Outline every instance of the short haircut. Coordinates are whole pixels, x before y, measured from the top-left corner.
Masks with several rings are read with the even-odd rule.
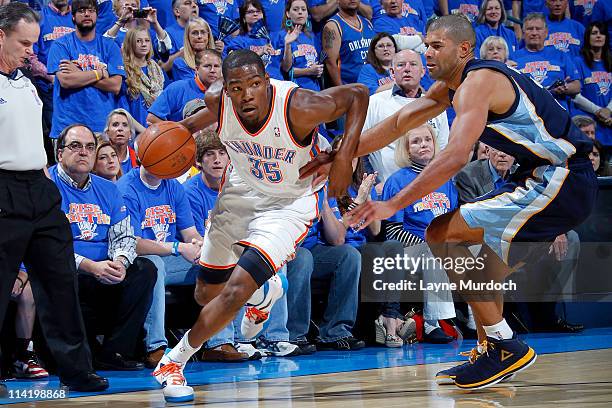
[[[82,8],[90,8],[95,9],[97,15],[99,11],[98,9],[98,5],[96,0],[74,0],[72,1],[71,10],[72,16],[74,17],[78,10]]]
[[[530,21],[535,20],[539,20],[543,21],[544,25],[546,28],[548,27],[545,15],[543,13],[537,12],[534,12],[527,14],[525,18],[523,20],[523,28],[527,22]]]
[[[475,37],[475,32],[471,22],[467,17],[461,14],[450,14],[452,15],[447,15],[431,20],[427,28],[427,32],[440,30],[444,30],[446,34],[451,40],[457,44],[466,41],[474,48],[476,40]]]
[[[40,21],[40,15],[37,13],[26,4],[18,2],[12,2],[0,7],[0,29],[8,34],[14,31],[19,21],[23,20],[27,23],[34,23],[38,24]]]
[[[195,63],[196,67],[199,67],[202,61],[203,57],[207,56],[211,56],[215,57],[219,59],[219,61],[222,61],[222,55],[217,50],[213,49],[208,49],[204,50],[200,53],[195,55]]]
[[[241,67],[251,65],[255,65],[259,74],[265,77],[265,67],[261,58],[253,51],[245,49],[240,49],[232,52],[224,59],[222,66],[222,73],[225,81],[229,81],[229,71]]]
[[[582,128],[591,125],[597,126],[595,120],[588,116],[584,115],[577,115],[572,117],[573,122],[578,128]]]
[[[439,149],[438,146],[437,133],[432,126],[426,123],[405,133],[404,135],[397,140],[395,148],[394,160],[396,165],[400,168],[410,167],[412,165],[412,161],[410,158],[409,149],[407,146],[410,136],[412,132],[418,129],[425,128],[429,131],[433,139],[434,149],[434,155],[432,158],[436,155]]]
[[[485,59],[487,48],[493,43],[500,43],[503,47],[505,51],[506,55],[506,59],[508,59],[509,55],[509,49],[505,39],[499,36],[488,36],[482,44],[479,51],[479,56],[481,59]]]
[[[216,132],[216,131],[210,128],[208,128],[199,132],[196,138],[196,161],[201,162],[204,155],[207,151],[212,150],[220,150],[227,151]]]
[[[69,131],[74,128],[78,127],[82,127],[88,130],[91,134],[97,148],[98,140],[94,131],[88,126],[84,124],[79,123],[75,123],[68,126],[62,130],[57,139],[57,150],[61,149],[65,147],[65,139]],[[56,160],[58,160],[57,151],[56,153]]]

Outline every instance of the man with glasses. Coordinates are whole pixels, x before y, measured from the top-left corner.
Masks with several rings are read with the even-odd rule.
[[[136,257],[136,239],[130,226],[130,218],[120,192],[113,183],[90,173],[95,163],[96,140],[90,128],[77,123],[64,129],[58,138],[58,165],[49,169],[51,178],[59,188],[62,198],[61,208],[71,225],[78,278],[79,295],[88,338],[94,353],[94,364],[98,369],[131,371],[144,369],[143,364],[129,359],[135,352],[147,312],[151,304],[152,290],[157,278],[157,269],[150,260]],[[104,341],[101,346],[96,339],[97,334],[104,334]]]
[[[93,373],[90,350],[87,346],[75,284],[76,275],[72,239],[66,218],[59,208],[61,199],[56,188],[43,172],[47,161],[43,144],[42,121],[42,104],[32,83],[25,77],[20,69],[33,53],[33,47],[39,37],[39,18],[29,7],[21,3],[12,3],[0,7],[0,90],[0,145],[5,146],[0,152],[0,268],[0,322],[2,322],[20,264],[23,260],[28,271],[42,329],[49,348],[57,363],[60,380],[74,391],[101,391],[108,387],[108,381]]]
[[[123,61],[119,48],[113,40],[96,34],[96,28],[98,8],[95,0],[74,0],[72,4],[72,17],[76,31],[57,40],[50,48],[47,63],[48,73],[56,76],[54,83],[53,103],[54,109],[50,137],[55,140],[63,128],[76,122],[85,124],[97,132],[103,131],[108,113],[118,107],[118,97],[124,76]]]

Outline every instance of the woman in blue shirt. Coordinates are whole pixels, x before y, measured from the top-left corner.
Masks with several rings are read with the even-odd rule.
[[[121,103],[141,125],[146,126],[146,119],[149,107],[161,93],[168,81],[162,68],[152,59],[153,53],[151,45],[151,39],[147,30],[141,26],[128,31],[122,49],[122,53],[126,75],[126,80],[122,83],[121,98]]]
[[[518,42],[514,31],[508,28],[504,25],[506,21],[506,13],[504,9],[503,4],[500,0],[484,0],[480,8],[475,27],[476,37],[476,49],[477,51],[488,36],[498,36],[503,38],[506,42],[509,49],[509,53],[508,57],[511,58],[512,54],[518,49]]]
[[[389,33],[381,32],[374,36],[370,44],[367,55],[367,64],[363,66],[359,74],[358,82],[367,86],[371,95],[392,88],[394,82],[394,78],[390,72],[390,68],[397,48],[394,38]]]
[[[576,63],[581,79],[581,93],[574,98],[575,105],[598,122],[596,137],[604,146],[612,146],[612,118],[611,114],[612,100],[612,56],[610,52],[610,37],[605,24],[597,22],[589,24],[586,30],[580,57]]]
[[[265,15],[262,4],[259,0],[245,0],[243,4],[239,9],[240,21],[240,33],[229,41],[225,50],[224,58],[231,51],[239,49],[249,49],[259,55],[262,59],[267,73],[274,79],[283,80],[280,68],[281,59],[283,54],[284,38],[280,38],[276,32],[271,36],[267,33],[267,29],[261,29],[266,27]]]
[[[307,5],[305,0],[287,0],[285,8],[285,14],[283,20],[284,47],[283,58],[281,64],[282,71],[287,74],[288,78],[302,87],[316,91],[320,91],[320,78],[323,72],[323,64],[320,63],[318,50],[315,44],[315,38],[311,30]]]

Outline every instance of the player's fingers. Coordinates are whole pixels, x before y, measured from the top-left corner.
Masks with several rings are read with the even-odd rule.
[[[313,187],[317,186],[324,182],[327,178],[327,175],[325,174],[318,174],[313,180],[312,185],[311,183],[312,187]]]
[[[306,178],[315,173],[317,170],[321,165],[322,164],[315,158],[299,169],[299,178],[302,179]]]

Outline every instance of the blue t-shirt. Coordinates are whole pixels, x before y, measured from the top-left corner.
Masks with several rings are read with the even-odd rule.
[[[319,63],[319,50],[315,42],[315,38],[313,33],[308,35],[303,32],[301,32],[296,40],[291,45],[293,60],[292,68],[306,68]],[[298,77],[288,78],[296,83],[301,87],[315,91],[320,91],[320,83],[318,78],[311,76],[300,76]],[[277,34],[284,40],[286,34],[283,30],[282,34]]]
[[[364,18],[358,15],[360,23],[360,28],[356,29],[345,21],[339,14],[335,14],[328,20],[334,22],[338,27],[341,34],[341,44],[339,52],[339,60],[341,80],[343,84],[348,84],[357,82],[359,74],[364,64],[366,64],[367,53],[372,39],[375,35],[371,23]]]
[[[279,30],[283,29],[282,25],[282,21],[284,13],[285,2],[277,0],[260,0],[265,14],[266,22],[267,27],[269,32],[279,31]],[[236,7],[237,13],[239,8],[244,2],[243,0],[237,0]]]
[[[594,6],[599,0],[569,0],[568,2],[570,13],[572,19],[579,22],[585,26],[589,24]]]
[[[367,86],[371,95],[375,93],[378,88],[383,85],[389,83],[394,82],[394,78],[388,71],[383,74],[379,74],[371,64],[365,64],[361,70],[357,82],[358,82]]]
[[[471,22],[475,21],[479,13],[479,9],[480,3],[478,0],[448,0],[448,8],[449,14],[463,14],[468,17]]]
[[[62,87],[57,79],[54,83],[53,101],[54,105],[50,138],[57,138],[59,134],[65,127],[74,123],[82,123],[88,125],[95,132],[103,131],[108,113],[119,106],[119,97],[110,92],[104,92],[91,85],[82,88],[70,89]],[[94,40],[87,42],[80,41],[74,32],[55,41],[49,51],[47,66],[48,74],[54,74],[58,71],[61,60],[71,60],[83,71],[87,71],[106,66],[110,76],[119,75],[124,78],[123,60],[119,48],[113,40],[97,34]]]
[[[157,15],[160,25],[164,28],[172,24],[175,20],[175,19],[172,7],[173,0],[148,0],[149,5],[157,10]],[[144,7],[141,0],[141,9]]]
[[[194,99],[203,99],[205,94],[205,89],[197,77],[173,82],[164,89],[160,95],[151,106],[148,111],[162,120],[179,121],[183,119],[182,114],[183,109],[186,103]]]
[[[175,179],[164,179],[156,189],[151,189],[142,182],[139,169],[134,169],[117,181],[117,187],[123,196],[129,213],[135,236],[160,242],[174,242],[179,231],[195,226],[188,200],[182,185]]]
[[[523,20],[528,14],[533,13],[543,13],[548,16],[548,10],[545,5],[545,0],[521,0],[521,14],[520,19]]]
[[[184,47],[184,39],[185,27],[181,27],[176,21],[171,25],[164,29],[171,39],[172,45],[170,52],[171,55],[174,54]]]
[[[196,0],[199,8],[199,16],[205,20],[210,26],[214,39],[218,38],[219,32],[219,17],[222,15],[234,20],[238,18],[238,6],[234,0]]]
[[[565,53],[569,53],[571,56],[576,57],[580,55],[580,50],[584,35],[585,29],[583,25],[576,21],[565,18],[560,21],[552,21],[547,18],[548,30],[548,36],[544,43],[545,47],[554,48]]]
[[[404,17],[405,16],[394,17],[384,14],[374,20],[373,27],[375,32],[378,33],[385,32],[391,34],[399,34],[408,35],[423,34],[425,26],[418,16]]]
[[[141,92],[135,100],[128,94],[127,81],[122,82],[120,105],[129,112],[133,117],[136,120],[142,125],[146,127],[147,125],[146,119],[148,114],[148,107]],[[164,78],[164,88],[167,87],[170,82],[164,70],[162,70]],[[148,75],[148,67],[143,67],[141,68],[145,75]]]
[[[612,72],[606,72],[603,61],[595,61],[592,69],[588,66],[582,57],[577,60],[577,65],[581,78],[581,94],[586,98],[601,107],[606,107],[612,99]],[[599,123],[596,128],[597,138],[601,143],[608,146],[612,144],[612,128],[605,126]],[[577,113],[585,114],[594,118],[594,116],[585,112],[580,111],[576,108]]]
[[[62,16],[53,10],[48,5],[41,10],[40,33],[39,38],[34,50],[38,57],[38,60],[45,65],[47,62],[47,56],[50,48],[53,43],[56,40],[75,31],[74,25],[72,21],[72,16],[70,12]]]
[[[271,44],[274,50],[274,55],[264,54],[261,55],[266,71],[273,79],[284,80],[280,67],[284,50],[284,41],[285,31],[275,32],[270,35],[270,41],[264,38],[257,38],[251,34],[242,34],[227,40],[224,50],[224,58],[232,51],[240,49],[248,49],[254,52],[261,52],[267,44]]]
[[[391,222],[402,222],[404,230],[425,239],[425,231],[433,219],[438,216],[450,212],[458,207],[458,193],[453,183],[449,180],[444,184],[433,192],[407,206],[388,219]],[[388,201],[396,195],[406,186],[412,182],[419,174],[410,168],[401,168],[390,176],[385,183],[382,196],[383,201]]]
[[[177,81],[189,79],[193,78],[196,72],[196,70],[189,67],[183,57],[177,57],[174,61],[171,71],[171,77],[173,82]]]
[[[513,54],[518,50],[518,41],[514,32],[500,23],[497,29],[491,28],[487,23],[476,25],[475,29],[476,37],[476,43],[475,52],[480,58],[480,47],[487,37],[492,36],[498,36],[503,38],[506,42],[509,49],[508,59],[512,59]]]
[[[553,47],[544,47],[541,51],[533,52],[525,48],[518,51],[514,54],[514,59],[517,63],[517,69],[522,72],[528,74],[537,82],[545,88],[552,85],[558,80],[564,80],[568,76],[570,81],[580,79],[579,72],[568,54],[558,51]],[[558,102],[567,110],[569,110],[569,97],[562,95],[554,95]]]
[[[612,2],[604,0],[600,0],[593,7],[590,22],[605,22],[608,28],[608,38],[612,38]],[[611,50],[612,48],[612,40],[610,43]]]
[[[93,261],[102,261],[108,259],[109,239],[109,233],[110,227],[126,218],[128,214],[123,200],[115,184],[103,178],[90,174],[91,184],[86,190],[80,190],[69,185],[59,177],[57,165],[49,168],[50,178],[55,182],[62,197],[61,209],[65,213],[70,225],[74,242],[74,252]]]
[[[205,235],[206,224],[209,218],[210,211],[214,208],[219,192],[208,187],[204,182],[202,178],[202,174],[198,173],[192,177],[183,184],[190,204],[191,211],[193,215],[195,226],[201,236]]]

